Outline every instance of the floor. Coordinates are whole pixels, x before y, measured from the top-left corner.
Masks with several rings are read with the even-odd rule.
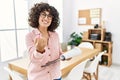
[[[111,67],[99,66],[99,79],[97,80],[120,80],[120,75],[119,77],[120,73],[120,65],[112,64],[114,65],[109,66]],[[8,65],[6,64],[8,63],[0,63],[0,80],[9,80],[9,77],[7,72],[5,71],[4,71],[3,67]],[[93,78],[92,80],[94,80]],[[2,75],[2,76],[1,77],[1,75]]]
[[[99,79],[97,80],[120,80],[120,65],[113,64],[113,65],[108,68],[109,67],[100,66],[99,69]]]

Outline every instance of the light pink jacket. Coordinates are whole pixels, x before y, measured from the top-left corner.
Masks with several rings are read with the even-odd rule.
[[[61,54],[63,53],[60,47],[59,38],[57,33],[55,32],[50,32],[49,30],[49,39],[48,44],[45,48],[45,52],[42,54],[38,53],[36,50],[34,43],[35,38],[39,36],[41,37],[41,34],[38,29],[34,29],[34,30],[26,35],[26,44],[29,52],[30,58],[30,64],[28,68],[28,80],[52,80],[57,79],[61,77],[60,65],[60,61],[59,61],[55,63],[45,67],[41,67],[41,66],[46,64],[47,62],[52,61],[60,57]]]

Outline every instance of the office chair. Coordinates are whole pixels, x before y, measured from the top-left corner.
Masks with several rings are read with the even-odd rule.
[[[69,72],[67,76],[63,77],[62,80],[82,80],[83,75],[83,71],[85,67],[85,65],[87,61],[86,59],[85,61],[84,61],[77,65]]]
[[[87,79],[88,80],[92,80],[92,74],[96,80],[98,80],[98,68],[99,62],[101,58],[101,56],[105,53],[107,52],[105,51],[101,52],[93,59],[95,60],[89,61],[91,60],[87,61],[87,64],[85,65],[84,74],[83,72],[83,77]]]
[[[94,49],[94,45],[93,47],[92,43],[88,42],[81,42],[78,46],[78,47],[87,48]]]
[[[4,71],[5,69],[9,74],[11,76],[12,80],[27,80],[27,79],[22,77],[18,74],[13,71],[7,67],[4,67]]]
[[[95,49],[94,48],[94,47],[92,43],[88,42],[81,42],[78,46],[78,47],[83,48]],[[90,59],[91,60],[95,59],[94,58],[94,57]]]

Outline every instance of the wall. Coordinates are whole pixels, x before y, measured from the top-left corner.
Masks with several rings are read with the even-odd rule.
[[[35,3],[44,2],[48,2],[48,0],[28,0],[28,8],[30,9]]]
[[[82,32],[87,30],[89,28],[94,28],[91,26],[81,26],[77,25],[78,23],[78,10],[81,9],[99,8],[102,8],[102,20],[106,21],[105,22],[105,26],[106,30],[111,32],[112,33],[113,47],[113,53],[112,55],[113,63],[120,64],[120,42],[119,44],[120,39],[119,34],[120,36],[120,32],[118,28],[120,27],[119,20],[120,22],[120,7],[117,7],[120,5],[120,1],[118,0],[108,0],[110,1],[106,0],[91,0],[93,1],[85,0],[75,0],[77,1],[71,0],[73,1],[69,0],[64,0],[63,17],[63,26],[64,30],[63,31],[64,35],[63,33],[64,38],[63,38],[64,40],[63,41],[67,42],[69,35],[70,34],[74,31],[78,32]]]
[[[67,42],[69,37],[69,35],[72,31],[72,19],[73,17],[72,18],[73,12],[72,5],[73,7],[72,2],[71,0],[63,0],[63,42]]]

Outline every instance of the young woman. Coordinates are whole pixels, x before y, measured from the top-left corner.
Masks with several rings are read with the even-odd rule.
[[[31,9],[29,15],[29,25],[34,29],[26,35],[26,44],[28,49],[30,60],[30,64],[28,68],[28,80],[61,80],[60,62],[59,58],[62,53],[63,53],[60,46],[58,34],[55,31],[59,24],[59,15],[57,10],[52,6],[51,6],[47,3],[36,3]]]

